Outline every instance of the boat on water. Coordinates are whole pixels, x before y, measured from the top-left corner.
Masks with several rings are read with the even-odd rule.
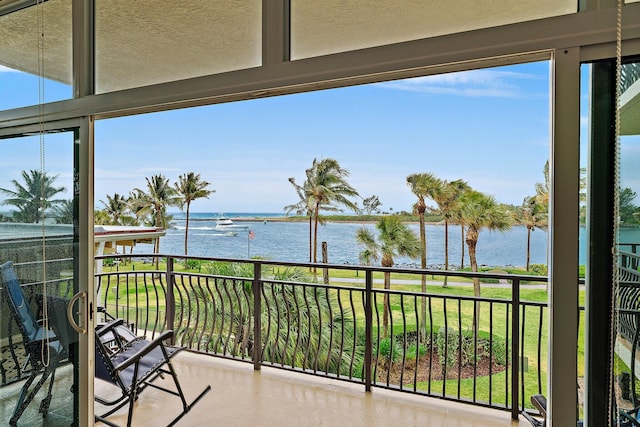
[[[216,220],[215,230],[222,231],[237,231],[248,230],[249,226],[247,225],[235,224],[232,220],[222,215]]]
[[[220,231],[212,234],[214,236],[233,237],[237,236],[239,232],[235,231]]]

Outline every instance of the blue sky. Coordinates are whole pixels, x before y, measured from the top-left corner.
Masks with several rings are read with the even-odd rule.
[[[135,187],[145,188],[145,177],[161,173],[173,181],[181,174],[194,170],[211,183],[215,193],[208,200],[202,199],[193,203],[193,211],[226,212],[282,212],[284,206],[297,202],[297,196],[287,179],[292,176],[301,183],[314,158],[336,158],[350,173],[349,182],[365,197],[377,195],[383,204],[383,210],[410,210],[415,198],[406,186],[406,175],[418,172],[431,172],[444,179],[464,179],[475,189],[494,195],[500,202],[520,204],[525,197],[534,193],[534,184],[543,180],[542,170],[549,153],[549,63],[543,62],[374,84],[99,121],[96,125],[95,165],[96,169],[95,197],[98,208],[106,194],[126,194]],[[0,73],[0,92],[7,93],[19,85],[32,85],[35,80],[19,73]],[[0,182],[17,175],[26,166],[18,162],[0,162]],[[48,82],[47,101],[71,96],[67,87]],[[24,99],[22,106],[34,101],[30,91],[16,102],[15,97],[0,100],[0,110]],[[47,135],[47,159],[53,159],[58,155],[53,143],[56,137]],[[69,168],[56,171],[63,178],[69,175]],[[38,166],[37,151],[28,157]]]

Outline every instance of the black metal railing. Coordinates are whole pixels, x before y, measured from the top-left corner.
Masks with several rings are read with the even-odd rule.
[[[270,366],[363,384],[367,390],[378,387],[426,395],[511,411],[514,418],[529,403],[529,395],[546,392],[547,326],[547,302],[527,302],[520,299],[520,286],[524,281],[545,284],[546,277],[516,275],[328,265],[317,266],[260,260],[237,260],[190,257],[189,263],[200,266],[198,271],[178,269],[176,256],[162,256],[161,269],[155,269],[151,255],[117,255],[124,261],[134,258],[147,260],[147,264],[113,265],[96,274],[98,301],[110,315],[122,318],[140,333],[153,337],[165,329],[174,329],[175,343],[195,351],[253,363],[255,368]],[[478,277],[485,281],[502,282],[510,297],[482,297],[420,292],[419,286],[421,274],[432,276],[447,274],[450,282]],[[331,270],[333,276],[344,270],[356,271],[358,277],[349,284],[317,284],[308,271],[314,268]],[[393,290],[378,286],[374,275],[390,272]],[[207,262],[236,266],[224,274],[207,270]],[[297,277],[303,272],[309,277]]]

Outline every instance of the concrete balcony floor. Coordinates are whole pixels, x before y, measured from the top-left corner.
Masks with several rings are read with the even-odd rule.
[[[209,383],[213,389],[179,422],[177,426],[339,426],[460,426],[470,427],[531,426],[524,419],[512,421],[509,413],[468,405],[374,388],[371,393],[366,393],[363,386],[266,367],[256,373],[252,365],[187,352],[183,352],[174,358],[174,365],[188,400],[192,399]],[[181,405],[178,398],[148,387],[141,395],[135,407],[133,425],[138,426],[165,425],[179,413]],[[120,425],[126,425],[126,408],[107,418]],[[96,393],[108,393],[109,385],[96,379]],[[104,408],[96,402],[96,412]]]

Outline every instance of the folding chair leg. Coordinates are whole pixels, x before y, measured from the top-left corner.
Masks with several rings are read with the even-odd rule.
[[[11,426],[15,426],[18,420],[40,389],[51,373],[48,369],[44,371],[41,378],[29,393],[28,390],[37,375],[37,373],[31,375],[27,380],[23,386],[15,408],[14,413],[9,422]]]
[[[42,417],[46,417],[50,404],[52,397],[52,390],[55,379],[55,369],[54,369],[51,374],[50,380],[49,381],[48,392],[46,397],[42,400],[39,408],[39,412],[42,413]]]

